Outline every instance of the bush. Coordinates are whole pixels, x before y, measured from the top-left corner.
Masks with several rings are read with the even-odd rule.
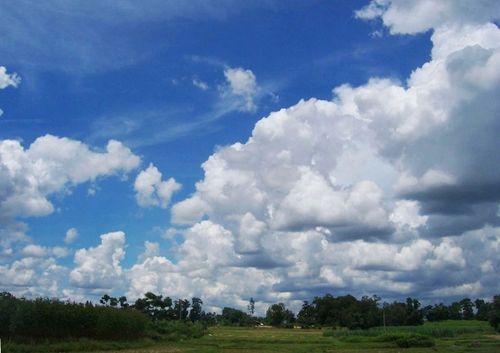
[[[435,343],[433,339],[427,336],[422,335],[418,334],[409,334],[399,338],[395,341],[397,346],[401,348],[420,347],[431,347],[435,346]]]
[[[140,338],[145,335],[147,326],[149,322],[148,318],[145,315],[134,309],[118,309],[107,307],[97,307],[97,319],[95,325],[95,337],[99,339],[127,340]]]
[[[431,337],[424,335],[420,334],[416,334],[400,333],[392,332],[394,333],[383,334],[374,339],[379,342],[395,342],[397,346],[401,348],[418,347],[431,347],[435,345],[434,341]]]
[[[206,332],[206,327],[202,323],[198,322],[193,323],[190,321],[160,321],[152,324],[152,331],[153,331],[151,335],[154,339],[158,340],[177,341],[185,339],[196,338],[202,337]]]
[[[145,335],[149,320],[145,315],[133,309],[121,309],[106,307],[94,306],[90,304],[80,304],[47,299],[37,299],[33,300],[19,299],[3,293],[0,297],[0,336],[6,338],[18,341],[32,341],[89,338],[95,339],[128,340],[140,338]]]

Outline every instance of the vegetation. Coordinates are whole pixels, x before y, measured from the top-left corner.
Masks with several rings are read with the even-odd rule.
[[[5,339],[21,341],[32,340],[36,341],[49,339],[53,340],[85,338],[115,340],[127,340],[141,338],[145,336],[148,323],[147,317],[135,309],[129,308],[120,310],[115,308],[100,306],[95,306],[90,303],[81,304],[48,299],[37,299],[33,300],[19,299],[7,293],[1,293],[0,298],[0,336]]]
[[[204,314],[201,306],[203,302],[198,298],[193,298],[192,303],[182,299],[173,306],[171,299],[149,293],[137,300],[135,304],[129,305],[125,297],[115,298],[105,295],[100,299],[100,304],[64,302],[59,300],[40,298],[32,300],[17,298],[8,293],[0,293],[0,336],[5,344],[20,352],[32,352],[34,347],[47,347],[48,351],[56,346],[58,351],[69,351],[86,347],[93,347],[97,349],[115,349],[149,345],[157,341],[175,341],[203,336],[207,326],[205,319],[212,316]],[[185,310],[191,306],[191,311]]]
[[[378,303],[381,298],[375,297],[363,297],[360,301],[351,295],[335,297],[328,294],[322,297],[317,297],[310,303],[306,301],[304,302],[301,310],[298,314],[298,322],[301,326],[306,327],[338,326],[353,329],[365,329],[381,325],[382,321],[382,317]]]
[[[437,338],[451,338],[466,334],[489,334],[493,333],[493,329],[489,326],[487,322],[474,320],[468,321],[463,321],[450,320],[439,322],[429,322],[423,325],[417,326],[400,326],[376,327],[365,330],[354,330],[336,329],[328,328],[323,331],[323,336],[340,338],[351,337],[381,337],[394,335],[399,337],[400,335],[415,334]]]
[[[431,337],[418,334],[403,334],[393,340],[397,346],[402,348],[419,347],[431,347],[435,346],[435,341]]]
[[[277,303],[279,304],[274,304],[269,307],[266,313],[266,321],[271,325],[277,327],[285,327],[292,328],[295,320],[294,313],[286,308],[283,303]]]
[[[151,336],[154,339],[164,341],[178,341],[193,338],[199,338],[203,336],[206,332],[206,328],[203,324],[199,322],[193,323],[189,321],[185,322],[181,321],[162,321],[157,323],[153,326],[154,330]]]
[[[485,318],[489,316],[489,320],[492,327],[498,332],[500,332],[500,295],[495,295],[494,298],[489,315],[488,314],[488,313],[484,314]]]
[[[422,325],[424,321],[435,322],[450,320],[478,320],[489,321],[491,325],[498,330],[500,321],[500,296],[495,296],[493,302],[486,302],[480,298],[473,302],[470,298],[465,298],[458,302],[454,302],[447,306],[442,303],[432,306],[422,307],[419,301],[414,298],[407,298],[405,302],[380,303],[380,298],[376,296],[370,297],[364,297],[359,300],[350,295],[335,297],[328,294],[322,297],[316,297],[311,303],[304,301],[302,308],[297,316],[297,323],[305,328],[316,327],[344,327],[352,330],[359,329],[367,330],[374,327],[389,326],[415,326]]]
[[[240,310],[228,307],[224,307],[220,316],[217,317],[216,322],[222,325],[227,326],[240,326],[244,327],[253,326],[256,324],[256,319],[250,315]]]
[[[500,349],[500,341],[493,336],[491,326],[488,332],[483,332],[459,334],[453,337],[433,338],[434,347],[415,347],[408,349],[398,347],[397,339],[402,335],[384,338],[356,336],[342,338],[323,336],[322,330],[314,329],[291,329],[216,326],[209,328],[208,334],[200,338],[167,342],[163,341],[151,342],[147,341],[125,342],[114,342],[117,346],[112,347],[113,342],[95,341],[76,342],[69,343],[45,344],[29,349],[20,350],[18,346],[4,346],[4,353],[64,352],[68,351],[89,352],[121,352],[117,349],[126,348],[129,353],[222,353],[236,352],[245,353],[323,353],[327,352],[334,353],[374,352],[381,353],[412,352],[410,353],[438,352],[447,353],[451,352],[458,353],[472,352],[481,353],[497,353]],[[431,324],[433,326],[437,325],[443,328],[449,327],[462,326],[463,321],[445,321]],[[466,322],[469,327],[477,325],[488,328],[488,323],[470,320]],[[138,342],[149,345],[144,348],[139,348]],[[430,324],[425,323],[419,328],[424,328]],[[396,329],[404,328],[400,326]]]
[[[203,311],[203,301],[199,298],[173,300],[169,297],[148,293],[131,305],[124,296],[116,298],[104,295],[97,305],[90,303],[76,303],[42,298],[30,300],[16,297],[4,292],[0,296],[0,333],[5,352],[54,352],[86,350],[90,351],[172,345],[176,347],[186,347],[197,346],[192,339],[197,338],[204,344],[210,341],[205,334],[210,330],[210,337],[226,332],[233,332],[234,328],[223,330],[222,327],[233,326],[253,335],[254,330],[275,330],[267,328],[254,329],[263,324],[280,328],[277,333],[284,335],[282,328],[314,328],[314,330],[293,330],[294,334],[304,332],[315,337],[312,343],[321,342],[320,346],[341,347],[352,345],[366,345],[380,348],[439,347],[447,340],[493,335],[498,328],[500,308],[500,296],[495,296],[493,301],[463,299],[448,306],[443,304],[424,307],[415,298],[407,298],[405,302],[380,303],[380,298],[375,296],[358,299],[350,295],[335,297],[328,294],[304,303],[297,316],[282,303],[273,304],[268,309],[264,318],[255,317],[255,300],[250,299],[247,313],[237,309],[225,307],[220,315]],[[263,333],[263,343],[251,342],[251,346],[265,344],[267,335]],[[295,351],[309,352],[306,345]],[[246,338],[242,337],[243,345],[250,344]],[[458,320],[445,320],[451,316]],[[179,342],[190,342],[187,346]],[[475,341],[469,344],[476,345]]]

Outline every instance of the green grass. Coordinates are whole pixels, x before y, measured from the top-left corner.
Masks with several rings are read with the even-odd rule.
[[[429,322],[419,326],[400,326],[378,327],[365,330],[354,330],[336,329],[338,330],[327,329],[324,331],[324,335],[330,337],[346,337],[351,336],[374,337],[384,334],[409,333],[425,335],[435,338],[452,337],[459,335],[469,334],[488,333],[493,334],[494,330],[489,326],[488,322],[471,320],[455,321],[450,320],[446,321],[430,323]]]
[[[120,347],[108,352],[133,353],[178,353],[182,352],[191,353],[277,353],[281,352],[294,353],[347,353],[370,352],[374,353],[405,352],[412,353],[435,352],[464,352],[493,353],[500,352],[500,336],[492,333],[487,324],[480,322],[471,321],[467,322],[447,322],[436,324],[427,324],[420,326],[418,330],[429,330],[425,332],[440,332],[444,329],[453,330],[453,336],[442,336],[438,338],[432,337],[436,345],[432,347],[404,348],[397,347],[396,340],[401,337],[387,337],[387,333],[383,333],[378,336],[386,335],[386,339],[376,339],[377,335],[371,336],[372,329],[369,335],[362,335],[358,333],[341,337],[328,337],[322,334],[326,330],[317,330],[258,328],[215,327],[209,329],[209,333],[201,338],[174,342],[153,343],[147,341],[148,347],[139,348],[136,346]],[[87,349],[77,349],[78,352],[103,352],[108,349],[114,349],[110,346],[103,348],[89,346]],[[32,347],[28,352],[62,352],[68,350],[45,350]],[[395,329],[394,334],[398,335],[407,333]],[[415,335],[421,335],[421,332],[411,332]],[[128,348],[119,352],[118,348]],[[4,349],[3,353],[11,352]]]
[[[90,350],[95,352],[108,351],[114,351],[128,349],[135,349],[153,346],[153,345],[157,343],[149,339],[129,341],[102,341],[86,339],[78,339],[80,340],[57,342],[18,343],[12,343],[3,341],[2,348],[2,353],[31,353],[35,352],[39,353],[52,352],[77,352]]]

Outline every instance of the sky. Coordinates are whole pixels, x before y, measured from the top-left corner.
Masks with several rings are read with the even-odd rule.
[[[270,303],[281,301],[297,310],[302,301],[323,294],[380,295],[385,301],[415,296],[429,303],[448,302],[465,296],[487,298],[499,293],[500,207],[500,99],[500,2],[488,0],[239,1],[235,0],[149,1],[5,1],[0,6],[0,290],[28,297],[43,296],[76,300],[97,299],[105,293],[136,298],[148,290],[173,297],[201,297],[211,311],[226,306],[245,308],[250,297],[255,298],[257,311],[263,312]]]

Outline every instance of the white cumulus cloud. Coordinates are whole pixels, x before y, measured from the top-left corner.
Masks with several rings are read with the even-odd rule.
[[[242,307],[251,295],[261,303],[284,301],[295,307],[304,299],[329,291],[359,295],[376,293],[388,299],[410,294],[425,299],[439,300],[444,297],[465,295],[490,296],[498,292],[500,233],[498,206],[500,202],[500,165],[497,161],[500,102],[499,29],[492,20],[499,17],[498,7],[493,2],[451,1],[401,1],[377,0],[356,14],[368,20],[379,17],[392,33],[418,33],[433,28],[431,39],[433,47],[429,61],[414,70],[404,83],[388,78],[371,78],[361,86],[343,85],[334,88],[332,100],[309,99],[272,113],[257,122],[248,140],[219,148],[202,165],[204,176],[196,184],[194,194],[172,206],[172,221],[187,228],[170,232],[184,240],[171,247],[169,257],[160,256],[160,244],[148,241],[136,264],[124,269],[125,234],[120,232],[101,235],[101,245],[75,252],[75,268],[69,273],[72,285],[79,288],[125,288],[131,299],[151,290],[181,297],[199,296],[212,306],[230,305]],[[136,178],[135,187],[139,204],[165,206],[170,202],[172,188],[162,196],[160,189],[164,182],[157,168],[151,165]],[[252,71],[238,68],[225,71],[229,93],[242,99],[244,109],[254,109],[254,97],[259,89]],[[33,286],[37,271],[28,263],[41,260],[33,257],[0,268],[0,273],[17,285]],[[36,191],[43,185],[41,196],[26,202],[25,209],[48,211],[45,196],[74,180],[67,176],[55,184],[40,181],[31,188]],[[26,151],[11,141],[9,153],[0,154],[8,161],[24,161]],[[25,163],[5,163],[2,182]],[[12,273],[18,269],[21,276],[13,278]]]
[[[258,91],[258,87],[255,74],[251,70],[239,67],[235,68],[228,68],[223,71],[228,85],[228,92],[233,95],[242,99],[241,110],[246,111],[254,111],[256,107],[254,99]]]
[[[162,208],[166,208],[170,202],[172,195],[181,188],[181,184],[177,183],[174,178],[170,178],[166,181],[162,181],[162,174],[152,163],[147,168],[139,173],[134,183],[134,188],[136,192],[136,200],[140,207],[158,206]]]
[[[76,287],[94,289],[109,289],[115,287],[120,282],[122,273],[121,261],[125,255],[125,232],[118,231],[101,235],[101,244],[95,247],[86,249],[79,249],[75,254],[74,260],[75,266],[70,273],[70,283]]]
[[[65,236],[64,241],[66,244],[70,244],[74,242],[78,237],[78,230],[75,228],[72,228],[68,229]]]
[[[46,216],[55,210],[50,198],[55,195],[63,195],[75,186],[89,181],[95,182],[100,178],[128,173],[139,166],[140,158],[134,154],[120,142],[111,140],[103,151],[94,150],[82,142],[66,138],[57,137],[52,135],[46,135],[36,139],[29,147],[24,148],[18,140],[0,140],[0,234],[4,234],[0,239],[0,244],[6,246],[13,241],[25,239],[23,224],[16,219],[37,216]]]

